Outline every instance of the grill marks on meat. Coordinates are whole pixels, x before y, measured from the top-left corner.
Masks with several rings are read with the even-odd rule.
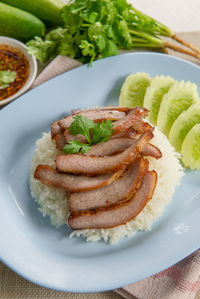
[[[94,175],[106,173],[110,171],[114,171],[121,167],[129,164],[137,158],[139,154],[143,149],[144,145],[151,139],[153,138],[153,134],[150,132],[146,132],[136,141],[137,142],[123,152],[117,155],[101,157],[97,156],[84,156],[80,154],[58,155],[56,158],[56,166],[59,171],[63,172],[67,172],[77,174],[81,174]]]
[[[85,154],[85,155],[90,156],[94,155],[97,156],[108,156],[116,154],[122,152],[134,144],[136,144],[137,140],[133,139],[125,138],[118,138],[116,139],[111,139],[109,140],[105,143],[100,143],[96,145],[94,145],[90,151]],[[151,156],[157,159],[161,158],[162,156],[161,151],[156,147],[149,143],[146,143],[143,148],[141,152],[142,155],[147,156]]]
[[[109,207],[105,207],[94,210],[87,210],[76,212],[72,212],[69,217],[68,222],[69,226],[73,229],[88,229],[109,228],[118,226],[126,223],[136,217],[143,209],[149,200],[152,198],[156,184],[157,180],[157,175],[155,171],[151,171],[146,173],[144,177],[141,185],[139,189],[131,198],[127,200],[121,201]]]
[[[70,192],[79,192],[92,190],[103,187],[104,186],[110,184],[116,180],[124,173],[125,169],[125,167],[120,169],[116,172],[114,173],[110,173],[94,177],[89,177],[82,175],[79,176],[71,174],[63,174],[58,172],[58,171],[47,165],[38,165],[33,176],[37,179],[42,183],[50,187],[55,187]]]
[[[98,208],[104,206],[106,207],[126,198],[132,194],[138,186],[142,179],[144,175],[148,170],[148,161],[142,159],[144,158],[139,158],[129,166],[128,170],[116,181],[109,185],[99,189],[91,191],[86,192],[72,193],[69,199],[69,207],[71,211],[85,210]]]

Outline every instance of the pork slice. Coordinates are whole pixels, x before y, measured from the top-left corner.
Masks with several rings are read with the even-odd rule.
[[[146,132],[138,139],[136,143],[123,152],[117,155],[111,156],[99,157],[101,156],[87,156],[80,154],[57,155],[56,160],[56,166],[59,171],[64,172],[79,174],[83,174],[94,175],[106,173],[110,171],[114,171],[125,165],[129,164],[136,159],[143,148],[145,143],[147,143],[154,135],[150,132]]]
[[[135,140],[134,140],[127,138],[118,138],[114,139],[110,139],[106,142],[104,143],[100,143],[92,146],[92,149],[90,150],[86,153],[83,155],[89,156],[93,156],[91,155],[98,156],[110,156],[122,152],[135,143]]]
[[[119,133],[113,135],[108,139],[123,138],[123,137],[126,138],[124,137],[133,138],[137,135],[137,134],[136,130],[135,132],[133,128],[129,128],[129,129],[122,131]]]
[[[94,110],[96,111],[90,110],[85,110],[87,111],[82,111],[75,115],[71,115],[66,117],[61,120],[59,120],[59,126],[64,130],[70,126],[73,121],[75,116],[80,115],[84,116],[91,120],[98,121],[109,119],[115,121],[124,118],[126,114],[122,111],[106,110]]]
[[[109,185],[99,189],[85,192],[72,193],[69,200],[69,207],[71,211],[85,210],[98,208],[105,206],[109,206],[121,200],[126,198],[135,191],[144,175],[148,170],[148,161],[140,157],[131,164],[126,172],[116,181]]]
[[[156,171],[146,172],[141,185],[139,189],[129,200],[121,201],[109,207],[104,207],[94,210],[87,210],[75,212],[72,212],[69,217],[68,222],[69,226],[73,229],[92,229],[109,228],[114,227],[125,224],[129,221],[136,217],[144,208],[148,201],[152,198],[156,185],[157,179],[157,175]]]
[[[137,136],[138,135],[136,131],[132,128],[131,127],[128,131],[127,129],[127,132],[125,136],[128,138],[130,138],[135,139]]]
[[[54,140],[56,144],[56,148],[61,149],[59,150],[63,150],[63,148],[65,145],[66,144],[64,135],[62,133],[58,133],[60,134],[56,134],[54,137]]]
[[[107,110],[113,110],[125,112],[129,112],[130,110],[134,109],[133,107],[129,107],[115,106],[107,106],[103,107],[95,107],[87,109],[87,111],[88,111],[105,110],[103,111]],[[78,114],[84,111],[85,110],[72,110],[72,113],[73,115]]]
[[[51,138],[54,139],[54,137],[58,134],[62,134],[63,132],[63,130],[60,126],[58,121],[55,121],[51,123]]]
[[[125,167],[120,169],[114,173],[110,173],[98,176],[92,177],[85,176],[83,175],[63,174],[58,172],[58,171],[47,165],[38,165],[33,176],[37,179],[42,183],[50,187],[55,187],[70,192],[79,192],[97,189],[109,184],[110,184],[116,180],[124,173],[125,169]]]
[[[160,159],[162,157],[162,153],[159,148],[149,143],[145,144],[145,145],[141,153],[145,156],[155,157],[153,158],[157,159]]]
[[[140,134],[144,133],[145,132],[149,132],[147,131],[153,132],[154,130],[153,125],[152,127],[149,123],[142,120],[140,121],[139,121],[134,124],[133,125],[134,130]]]
[[[131,146],[137,143],[137,139],[123,138],[117,138],[115,139],[111,139],[104,143],[100,143],[96,145],[92,146],[92,149],[86,153],[85,154],[85,155],[90,156],[94,155],[95,156],[108,156],[117,154],[124,151],[125,150]],[[149,143],[146,143],[143,148],[141,152],[142,155],[147,156],[151,156],[157,159],[158,159],[162,157],[162,153],[161,152],[158,148],[153,145]]]
[[[133,109],[126,115],[126,116],[121,119],[117,121],[113,124],[113,135],[117,134],[130,128],[131,126],[132,128],[134,124],[138,122],[144,117],[148,114],[148,110],[146,108],[142,107],[137,107]]]
[[[69,143],[69,141],[76,140],[77,140],[83,143],[87,143],[87,139],[85,138],[86,137],[80,134],[75,135],[75,136],[69,133],[68,129],[67,128],[64,132],[64,135],[65,143]]]
[[[72,140],[77,140],[83,143],[87,143],[87,141],[85,137],[83,135],[79,134],[75,135],[75,136],[70,134],[67,128],[64,133],[64,135],[66,143],[67,143]],[[112,139],[120,138],[124,137],[133,138],[138,134],[132,129],[134,128],[129,128],[128,130],[124,131],[121,132],[117,134],[110,137],[109,140]]]

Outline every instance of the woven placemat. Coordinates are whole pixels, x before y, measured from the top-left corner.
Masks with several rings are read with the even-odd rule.
[[[87,299],[91,298],[98,299],[110,299],[114,298],[118,299],[123,297],[128,298],[136,298],[155,299],[168,298],[172,299],[181,298],[200,298],[197,294],[200,287],[200,280],[198,283],[198,269],[200,275],[200,264],[197,270],[197,268],[200,263],[199,252],[197,252],[181,262],[183,264],[178,264],[174,268],[170,268],[150,278],[125,287],[114,292],[113,291],[97,293],[67,293],[50,290],[36,285],[22,278],[8,268],[2,263],[0,263],[0,299],[28,299],[63,298],[75,299],[73,298]],[[55,76],[73,68],[77,67],[81,64],[75,60],[59,56],[48,65],[40,74],[35,81],[32,87],[33,88],[51,78],[53,73]],[[178,35],[180,35],[200,48],[200,32],[193,32],[191,33],[183,33]],[[189,287],[194,279],[193,270],[195,267],[195,275],[196,283],[193,288],[191,287],[185,288],[185,281]],[[188,59],[188,56],[175,53],[169,50],[169,54]],[[180,276],[178,272],[181,266],[185,272],[185,276]],[[191,61],[200,65],[200,62],[194,58],[190,58]],[[186,265],[191,270],[187,272]],[[166,284],[162,284],[165,278]],[[160,278],[155,281],[155,277]]]

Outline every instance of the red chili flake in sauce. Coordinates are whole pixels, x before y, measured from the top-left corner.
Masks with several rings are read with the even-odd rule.
[[[11,96],[21,89],[24,85],[26,82],[29,75],[29,67],[30,69],[29,63],[27,59],[23,53],[19,50],[10,46],[4,45],[5,44],[0,44],[0,71],[15,71],[16,73],[16,78],[14,82],[10,83],[8,87],[1,89],[0,90],[0,101],[5,99]]]

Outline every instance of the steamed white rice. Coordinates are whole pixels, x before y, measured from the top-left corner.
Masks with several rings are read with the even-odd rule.
[[[158,175],[158,182],[152,199],[148,203],[140,214],[132,220],[125,224],[114,228],[106,229],[87,229],[74,231],[69,237],[76,236],[84,236],[87,241],[97,241],[101,239],[114,243],[124,236],[131,237],[137,230],[150,230],[151,228],[152,222],[162,214],[165,206],[171,201],[175,188],[179,184],[184,172],[179,160],[179,156],[163,134],[155,127],[154,133],[155,137],[151,141],[151,143],[160,148],[163,155],[161,159],[157,160],[150,157],[148,159],[150,163],[150,170],[156,170]],[[38,164],[47,164],[55,168],[55,159],[56,155],[61,153],[56,147],[54,143],[51,139],[50,133],[43,133],[43,136],[36,143],[36,149],[31,163],[30,172],[30,186],[32,197],[36,200],[39,205],[39,209],[45,217],[47,214],[50,218],[51,224],[57,227],[64,225],[66,225],[69,214],[68,205],[68,196],[66,192],[55,188],[45,186],[33,177],[34,172]]]

